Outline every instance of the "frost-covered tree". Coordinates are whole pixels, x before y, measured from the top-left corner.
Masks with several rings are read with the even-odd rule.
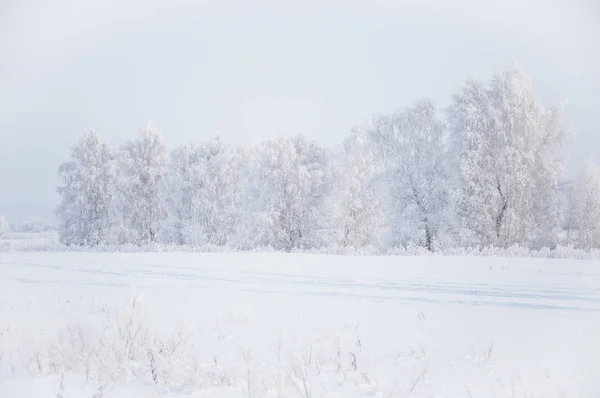
[[[192,143],[188,143],[180,147],[174,149],[170,154],[170,159],[166,167],[166,177],[162,187],[168,212],[168,218],[165,224],[163,240],[179,244],[190,244],[190,230],[194,225],[194,215],[198,207],[195,200],[198,188],[200,184],[194,180],[192,171],[199,162],[199,157]]]
[[[28,217],[21,225],[21,230],[24,232],[30,232],[37,233],[51,231],[56,229],[54,224],[47,220],[37,217]]]
[[[577,247],[588,250],[600,248],[600,170],[596,164],[589,158],[585,164],[582,172],[574,183],[572,188],[571,205],[571,218],[570,227],[573,229],[572,234],[572,241]]]
[[[411,107],[397,111],[389,115],[380,116],[372,119],[368,138],[372,147],[383,166],[383,172],[380,177],[388,196],[387,205],[391,244],[420,244],[432,251],[440,229],[444,226],[449,199],[450,177],[449,144],[444,123],[434,103],[429,100],[419,100]]]
[[[562,108],[545,109],[535,95],[530,79],[517,68],[497,74],[488,89],[479,81],[468,81],[454,96],[449,112],[452,134],[460,139],[460,187],[457,193],[457,204],[462,225],[468,233],[465,237],[473,244],[505,247],[515,244],[531,245],[548,244],[555,239],[553,235],[558,221],[557,199],[558,185],[562,170],[562,163],[558,152],[569,136],[569,131],[562,122]]]
[[[468,243],[478,243],[482,245],[488,245],[496,243],[499,239],[500,231],[507,205],[504,192],[499,186],[495,169],[495,159],[498,143],[497,134],[494,130],[495,126],[495,111],[488,91],[480,81],[468,81],[453,97],[453,103],[449,109],[449,117],[452,133],[461,140],[460,157],[460,185],[457,194],[457,206],[460,218],[460,227],[464,227],[463,239]]]
[[[165,177],[165,147],[162,136],[152,124],[148,123],[143,129],[138,139],[126,142],[120,149],[118,155],[119,177],[117,186],[118,196],[118,203],[117,208],[122,230],[119,240],[140,245],[155,242],[160,225],[167,215],[164,201],[160,193],[160,186]]]
[[[289,251],[299,248],[308,248],[322,244],[324,225],[323,204],[331,188],[331,174],[327,152],[315,143],[301,136],[279,138],[263,143],[251,151],[248,167],[244,170],[245,200],[242,212],[246,235],[245,242],[252,247],[261,246],[269,246],[279,250]]]
[[[356,130],[344,143],[342,150],[338,157],[336,176],[336,185],[333,197],[335,204],[334,209],[334,222],[336,233],[336,241],[340,246],[359,248],[367,246],[378,246],[384,222],[383,208],[371,179],[378,168],[373,153],[368,149],[366,135]]]
[[[241,193],[239,181],[239,175],[242,159],[240,151],[222,145],[219,138],[196,147],[189,143],[172,151],[168,166],[165,188],[169,213],[169,223],[172,234],[172,240],[180,244],[198,245],[203,244],[224,245],[232,242],[233,237],[237,234],[237,215]]]
[[[5,216],[4,215],[0,215],[0,239],[9,229],[9,224]]]
[[[28,217],[25,221],[18,223],[14,223],[11,227],[12,231],[19,232],[38,233],[42,232],[53,231],[57,229],[56,225],[53,224],[44,219],[36,217]]]
[[[95,131],[91,131],[75,146],[71,150],[71,160],[60,165],[59,174],[62,184],[58,189],[60,197],[60,203],[55,212],[60,222],[59,233],[61,241],[68,245],[86,245],[93,246],[104,242],[110,229],[110,208],[112,200],[112,188],[115,181],[115,161],[109,147]]]

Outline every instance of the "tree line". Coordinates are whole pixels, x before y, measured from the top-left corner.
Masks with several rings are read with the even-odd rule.
[[[64,244],[87,246],[121,244],[145,245],[154,243],[220,246],[244,250],[265,247],[287,251],[335,246],[384,249],[405,246],[422,246],[432,251],[455,247],[553,247],[560,244],[589,249],[600,247],[600,170],[590,159],[575,182],[564,179],[561,150],[568,145],[571,132],[563,118],[563,105],[545,108],[535,93],[530,78],[517,67],[497,73],[489,82],[469,80],[454,92],[450,106],[441,110],[432,100],[422,99],[392,113],[372,116],[365,124],[354,128],[339,148],[327,149],[300,135],[281,137],[255,145],[239,147],[224,144],[218,139],[196,145],[189,143],[168,152],[160,132],[148,123],[137,138],[113,151],[97,132],[89,131],[71,151],[71,159],[59,166],[61,200],[56,212],[60,222],[60,239]]]

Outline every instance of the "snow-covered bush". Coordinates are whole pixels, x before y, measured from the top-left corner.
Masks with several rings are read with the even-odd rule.
[[[12,353],[12,373],[24,372],[28,375],[51,375],[64,377],[65,374],[83,375],[85,384],[95,386],[95,396],[99,397],[117,383],[124,383],[134,380],[141,380],[160,389],[180,388],[196,378],[194,367],[195,358],[191,344],[190,335],[184,327],[160,334],[152,327],[146,315],[146,309],[141,296],[136,294],[127,300],[122,307],[106,306],[82,319],[76,317],[44,338],[44,341],[33,340],[29,337],[19,340],[17,336],[11,336],[14,344],[23,344]]]

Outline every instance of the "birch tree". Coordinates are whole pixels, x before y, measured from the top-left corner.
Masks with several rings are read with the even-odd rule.
[[[341,152],[339,156],[336,190],[334,198],[336,204],[333,209],[337,243],[344,247],[350,247],[359,248],[367,246],[379,246],[384,224],[383,205],[379,199],[376,188],[373,183],[373,178],[377,171],[377,164],[374,159],[374,154],[369,149],[366,135],[362,132],[357,130],[345,141]]]
[[[219,139],[194,147],[191,143],[173,150],[167,170],[166,191],[171,224],[176,242],[181,244],[198,245],[205,244],[224,245],[232,242],[237,233],[237,216],[241,193],[239,175],[242,162],[242,155],[238,150],[224,146]]]
[[[589,158],[588,158],[581,173],[573,185],[572,198],[571,222],[570,225],[574,229],[573,242],[577,247],[587,250],[600,248],[600,170],[596,164]]]
[[[62,184],[58,189],[60,197],[60,203],[55,212],[60,222],[59,232],[60,240],[67,245],[86,245],[93,246],[105,242],[111,227],[110,222],[110,210],[113,198],[113,190],[116,174],[114,157],[107,143],[105,143],[95,131],[91,131],[75,146],[71,150],[71,160],[60,165],[59,174]]]
[[[140,245],[155,242],[160,224],[166,217],[166,210],[163,198],[160,194],[160,185],[165,177],[165,147],[162,136],[152,124],[148,123],[143,129],[138,139],[126,142],[119,151],[118,162],[120,174],[118,183],[119,201],[119,213],[126,237],[126,241]]]
[[[434,103],[427,99],[418,101],[411,107],[397,111],[391,114],[373,118],[372,125],[368,136],[375,152],[384,166],[380,180],[385,183],[388,196],[388,219],[390,223],[391,245],[415,243],[422,245],[432,252],[440,229],[445,221],[446,211],[449,201],[449,183],[450,179],[449,144],[444,123]]]
[[[294,136],[281,138],[266,142],[253,149],[250,154],[249,164],[244,173],[245,189],[245,200],[242,212],[246,228],[246,244],[252,246],[269,246],[275,249],[289,251],[300,248],[308,248],[320,245],[322,241],[323,225],[323,204],[331,188],[331,173],[328,162],[327,152],[302,136]]]
[[[0,215],[0,239],[9,229],[9,224],[5,216],[4,215]]]
[[[469,81],[454,94],[449,116],[453,134],[461,139],[460,158],[460,175],[461,183],[458,193],[458,208],[462,224],[470,234],[469,238],[473,244],[506,247],[516,244],[533,245],[554,240],[558,218],[557,201],[558,185],[562,171],[562,161],[558,153],[569,137],[569,131],[562,121],[562,107],[545,109],[535,95],[530,79],[520,69],[512,69],[495,75],[488,89],[479,81]]]

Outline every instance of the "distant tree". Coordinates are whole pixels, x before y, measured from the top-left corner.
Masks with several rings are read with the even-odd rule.
[[[189,143],[172,151],[167,168],[167,176],[165,188],[169,213],[169,224],[173,235],[172,240],[178,243],[195,245],[207,243],[215,245],[224,245],[232,242],[238,227],[237,213],[241,198],[239,175],[242,159],[241,152],[222,145],[219,138],[196,147]]]
[[[573,220],[573,192],[574,180],[570,179],[562,179],[558,185],[557,203],[558,223],[558,231],[556,235],[556,239],[555,244],[567,245],[572,243],[572,236],[574,231]]]
[[[167,216],[164,200],[160,194],[160,187],[165,177],[165,147],[162,136],[152,124],[148,123],[143,129],[138,139],[126,142],[121,148],[118,154],[119,177],[117,186],[118,194],[118,213],[123,230],[126,236],[120,239],[139,245],[155,242],[160,224]]]
[[[266,142],[256,148],[250,153],[249,163],[244,172],[243,178],[245,182],[243,216],[242,220],[246,227],[245,242],[248,247],[269,246],[279,250],[290,251],[294,249],[315,247],[323,243],[324,224],[323,205],[331,189],[332,184],[328,153],[313,142],[301,136],[279,138]]]
[[[334,224],[336,232],[335,242],[344,247],[352,247],[359,248],[367,246],[379,246],[380,238],[384,224],[383,206],[372,181],[373,176],[376,172],[377,168],[373,153],[368,147],[367,137],[364,133],[357,130],[345,141],[342,150],[338,156],[338,161],[336,171],[336,181],[334,195]]]
[[[192,176],[195,166],[199,161],[198,156],[193,145],[189,143],[170,151],[170,159],[166,168],[166,177],[162,186],[168,213],[168,218],[165,223],[164,240],[178,244],[191,244],[188,230],[194,226],[195,220],[194,216],[199,207],[196,202],[197,191],[200,187],[200,183],[194,180]]]
[[[8,232],[9,228],[9,224],[5,216],[4,215],[0,215],[0,237],[4,236],[5,233]]]
[[[471,233],[470,238],[474,244],[505,247],[515,244],[527,245],[546,244],[557,239],[554,235],[558,222],[558,185],[562,171],[562,162],[558,152],[569,136],[569,131],[562,121],[562,111],[561,107],[545,109],[535,95],[530,79],[519,68],[496,74],[488,89],[479,81],[468,81],[453,97],[453,102],[449,110],[449,118],[453,136],[460,137],[460,187],[457,194],[457,204],[462,226]]]
[[[60,197],[60,203],[56,210],[57,215],[60,222],[59,232],[60,240],[67,245],[97,245],[104,242],[110,229],[110,219],[109,215],[112,198],[112,190],[115,179],[115,166],[114,159],[109,147],[96,132],[90,131],[71,151],[71,160],[60,165],[59,174],[62,184],[58,189]],[[23,228],[33,231],[40,222],[29,220]]]
[[[419,100],[411,107],[397,111],[391,114],[373,118],[367,137],[376,155],[383,167],[380,181],[385,183],[387,198],[388,218],[392,244],[420,244],[432,251],[440,229],[445,221],[446,213],[449,204],[450,174],[449,142],[444,123],[434,103],[429,100]]]
[[[530,78],[517,67],[495,74],[489,83],[470,80],[454,93],[450,106],[443,115],[432,100],[422,99],[391,113],[372,117],[364,127],[356,128],[340,148],[329,151],[303,136],[280,137],[251,147],[235,148],[223,145],[218,139],[198,145],[187,144],[167,153],[161,134],[148,123],[137,139],[127,142],[114,154],[95,132],[90,132],[71,150],[71,159],[60,166],[60,204],[56,210],[60,225],[61,242],[71,245],[96,245],[105,242],[143,245],[155,242],[194,245],[231,246],[248,249],[266,246],[285,251],[335,245],[350,247],[419,245],[433,252],[453,245],[509,247],[516,244],[531,248],[552,247],[566,241],[587,249],[597,247],[596,213],[597,167],[589,162],[577,181],[564,181],[561,152],[572,133],[563,121],[563,105],[545,109],[535,93]],[[44,230],[47,226],[32,221],[27,225],[13,225],[13,229]]]
[[[12,230],[16,232],[37,233],[56,230],[58,226],[56,226],[44,219],[37,217],[28,217],[25,221],[21,222],[15,222],[11,227]]]
[[[571,227],[575,232],[572,237],[572,241],[577,247],[588,250],[600,248],[600,170],[596,164],[591,159],[587,159],[583,169],[578,178],[573,185],[571,208]]]

